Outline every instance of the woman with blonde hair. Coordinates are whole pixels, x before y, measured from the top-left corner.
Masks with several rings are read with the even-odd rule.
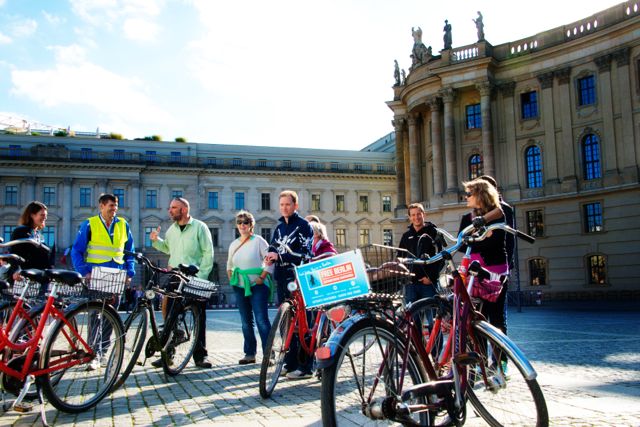
[[[321,222],[309,222],[313,230],[313,236],[312,251],[313,261],[318,260],[332,256],[338,253],[334,247],[334,245],[328,240],[326,226],[320,223]]]
[[[227,273],[236,297],[236,301],[240,312],[244,342],[244,357],[237,362],[242,365],[256,363],[257,343],[254,331],[254,318],[260,336],[263,352],[263,356],[271,326],[268,316],[268,301],[273,288],[271,277],[273,266],[264,267],[263,260],[267,253],[269,244],[260,236],[254,234],[255,220],[252,214],[246,211],[239,211],[236,215],[236,225],[240,236],[230,244],[227,265]]]

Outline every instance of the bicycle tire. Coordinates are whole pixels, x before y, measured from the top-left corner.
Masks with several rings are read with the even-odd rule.
[[[124,325],[124,346],[122,368],[118,379],[114,385],[113,392],[124,384],[135,367],[146,340],[148,328],[148,316],[147,307],[139,306],[126,319]]]
[[[468,378],[467,397],[482,418],[490,425],[496,427],[510,425],[525,425],[543,427],[547,427],[549,423],[547,407],[542,391],[536,379],[526,379],[524,375],[525,369],[519,359],[511,357],[501,343],[481,329],[475,324],[473,331],[476,338],[470,338],[467,346],[470,351],[474,351],[480,355],[479,362],[468,366],[467,371]],[[483,366],[486,370],[487,383],[481,373]],[[504,371],[502,363],[505,359],[508,372]]]
[[[273,392],[278,382],[284,365],[285,355],[288,350],[285,346],[286,342],[286,338],[292,325],[292,321],[294,314],[291,302],[285,301],[280,306],[272,324],[268,337],[262,361],[259,382],[259,390],[262,398],[269,398]]]
[[[335,356],[335,362],[323,370],[321,392],[321,409],[323,426],[335,426],[346,423],[357,425],[382,425],[395,423],[428,425],[429,421],[428,413],[413,414],[412,419],[408,420],[373,418],[366,413],[375,403],[383,407],[386,398],[399,398],[402,392],[397,382],[402,376],[402,358],[404,354],[404,344],[399,337],[399,331],[388,322],[379,319],[363,318],[353,325],[345,334],[337,348],[341,349]],[[410,348],[405,371],[403,388],[422,383],[428,379],[414,349]],[[424,397],[418,401],[409,403],[424,403]]]
[[[163,369],[166,374],[170,376],[176,376],[182,372],[189,362],[195,349],[200,328],[200,323],[199,319],[202,314],[198,305],[193,302],[188,302],[176,311],[172,310],[167,319],[163,333],[163,340],[165,351],[162,353]],[[174,309],[178,307],[178,303],[174,303]]]
[[[73,349],[77,342],[77,335],[84,340],[100,362],[105,361],[105,365],[90,371],[91,360],[37,377],[43,392],[49,402],[60,411],[71,413],[78,413],[94,407],[111,391],[118,377],[122,361],[124,343],[122,322],[117,312],[110,306],[98,301],[93,301],[73,307],[64,316],[73,327],[72,330],[63,320],[58,320],[53,325],[45,341],[39,361],[39,369],[55,366],[58,362],[63,363],[65,359],[84,358],[84,348]],[[58,379],[54,384],[53,378]]]

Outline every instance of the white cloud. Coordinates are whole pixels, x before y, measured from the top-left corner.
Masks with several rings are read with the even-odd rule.
[[[12,38],[2,33],[0,33],[0,44],[9,44],[13,42]]]
[[[62,16],[56,15],[49,13],[48,12],[43,10],[42,13],[46,21],[50,24],[54,26],[57,26],[64,22],[65,22],[65,20]]]
[[[153,41],[156,37],[159,31],[158,25],[153,22],[146,20],[133,18],[125,20],[123,27],[124,34],[129,39],[137,41]]]
[[[10,32],[16,37],[25,37],[29,36],[34,33],[37,29],[38,25],[36,21],[32,19],[27,19],[19,21],[13,22],[10,26]]]

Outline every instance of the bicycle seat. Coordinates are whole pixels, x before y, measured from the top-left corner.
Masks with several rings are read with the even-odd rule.
[[[43,285],[47,284],[49,282],[49,278],[48,278],[43,270],[33,269],[28,269],[20,272],[22,276],[30,280],[34,281]]]
[[[178,268],[180,272],[188,276],[195,276],[199,271],[199,267],[195,265],[193,265],[179,264]]]
[[[19,265],[24,263],[25,259],[15,254],[2,254],[0,257],[3,261],[7,262],[13,266]]]
[[[49,279],[58,282],[68,285],[72,286],[82,282],[82,275],[75,271],[59,269],[47,269],[45,273]]]

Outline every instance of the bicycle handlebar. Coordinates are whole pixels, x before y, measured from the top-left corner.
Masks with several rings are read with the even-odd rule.
[[[37,240],[32,238],[23,238],[9,241],[3,244],[3,238],[0,242],[0,248],[12,247],[21,244],[30,244],[40,248],[44,249],[48,252],[50,252],[50,248]]]
[[[134,252],[125,250],[123,254],[131,256],[139,263],[143,263],[148,269],[163,274],[169,274],[177,276],[183,280],[188,281],[188,277],[183,274],[179,271],[174,269],[171,270],[164,268],[159,267],[155,265],[145,256],[139,252]]]
[[[476,231],[482,233],[478,235],[472,235],[476,229],[472,224],[463,229],[458,235],[455,245],[448,250],[444,250],[437,254],[429,258],[424,259],[408,258],[398,258],[398,261],[404,264],[409,264],[422,265],[431,264],[441,260],[446,259],[461,249],[461,247],[470,243],[478,242],[486,239],[491,231],[496,230],[502,230],[510,233],[530,243],[535,242],[535,238],[510,227],[504,223],[495,223]],[[445,236],[452,237],[450,234],[443,230]]]

